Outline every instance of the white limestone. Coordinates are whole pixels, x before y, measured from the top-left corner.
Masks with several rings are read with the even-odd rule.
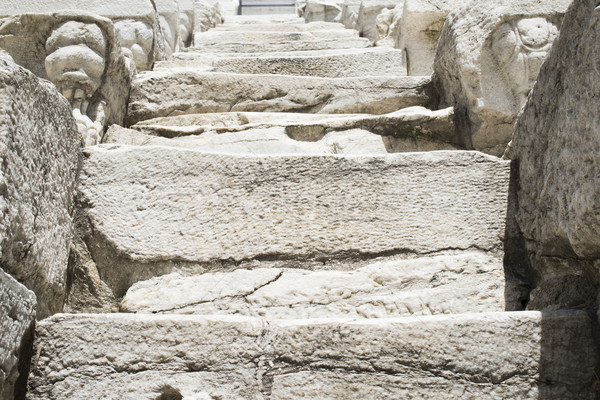
[[[50,83],[39,79],[30,72],[12,62],[8,56],[0,54],[0,266],[37,295],[39,317],[44,317],[61,310],[65,296],[67,264],[72,231],[71,216],[80,157],[81,139],[71,112],[71,106]]]
[[[172,54],[179,49],[179,0],[153,0],[159,17],[159,22],[165,45],[165,55],[168,59]]]
[[[401,3],[404,0],[362,0],[358,14],[357,25],[357,29],[360,33],[362,37],[366,37],[373,42],[377,41],[376,20],[377,17],[383,10],[395,8],[397,4]]]
[[[308,22],[322,21],[329,22],[340,22],[341,14],[341,6],[343,2],[342,0],[306,0],[306,4],[303,11],[304,19]]]
[[[464,111],[459,117],[459,124],[465,133],[461,145],[500,156],[511,138],[514,121],[536,79],[541,64],[556,34],[563,15],[570,1],[532,0],[522,1],[502,0],[494,2],[481,2],[473,3],[450,14],[444,26],[437,50],[434,66],[434,84],[440,93],[442,106],[453,106]]]
[[[353,321],[346,319],[304,320],[267,320],[255,318],[124,314],[87,315],[59,315],[40,322],[38,327],[41,350],[36,372],[31,376],[29,399],[48,400],[70,398],[103,399],[175,398],[282,399],[366,399],[375,395],[381,399],[413,398],[458,399],[538,398],[551,399],[594,399],[592,385],[597,357],[594,353],[590,319],[584,312],[568,311],[555,313],[526,312],[514,313],[491,313]]]

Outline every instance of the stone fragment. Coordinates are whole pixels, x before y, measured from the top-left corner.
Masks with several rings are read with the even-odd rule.
[[[600,264],[600,177],[597,172],[600,161],[600,103],[597,96],[600,86],[600,53],[597,44],[600,40],[600,4],[596,1],[585,0],[574,2],[565,17],[560,34],[542,67],[536,84],[515,125],[514,137],[507,153],[518,164],[518,203],[517,220],[528,247],[532,267],[536,273],[537,280],[529,308],[555,308],[584,306],[596,303],[599,277],[597,268]]]
[[[194,0],[194,35],[200,32],[204,32],[222,23],[224,19],[218,2],[214,2],[209,0]]]
[[[196,314],[211,315],[215,314],[238,315],[272,318],[323,318],[342,317],[365,318],[384,318],[413,315],[452,314],[474,312],[504,311],[504,279],[502,258],[473,251],[459,253],[376,261],[353,271],[313,271],[298,269],[265,268],[212,273],[187,277],[176,273],[137,283],[130,288],[121,304],[121,312]]]
[[[306,5],[304,8],[304,17],[307,22],[321,21],[330,22],[340,22],[341,16],[341,6],[343,2],[342,0],[306,0]]]
[[[191,69],[178,70],[160,70],[138,74],[133,82],[128,109],[128,125],[152,118],[196,113],[242,111],[271,112],[297,112],[327,114],[334,113],[355,113],[386,114],[406,107],[417,106],[427,106],[429,102],[429,77],[372,77],[335,79],[311,77],[291,77],[280,75],[251,75],[198,72]]]
[[[340,22],[348,29],[357,29],[358,15],[360,9],[360,5],[362,0],[345,0],[342,5],[342,9],[340,18]]]
[[[10,400],[25,397],[25,383],[27,378],[30,353],[33,340],[33,333],[36,311],[36,299],[35,294],[26,288],[0,269],[0,398]]]
[[[179,0],[153,0],[159,17],[159,22],[165,46],[165,55],[168,59],[174,52],[179,50]]]
[[[281,265],[313,269],[313,265],[334,264],[339,261],[350,268],[364,257],[402,253],[429,253],[446,249],[478,249],[489,251],[501,249],[504,230],[509,164],[496,158],[473,152],[406,153],[383,156],[368,155],[358,156],[283,155],[275,156],[214,154],[171,147],[134,147],[114,146],[88,148],[79,188],[81,202],[93,228],[85,239],[102,278],[121,297],[132,283],[174,271],[203,272],[211,268]]]
[[[395,8],[397,4],[401,3],[404,0],[363,0],[361,3],[358,15],[357,24],[357,28],[361,36],[367,38],[372,42],[377,41],[376,20],[377,16],[385,9],[391,9]]]
[[[448,17],[438,44],[434,67],[434,84],[441,95],[441,106],[453,106],[462,113],[457,113],[459,126],[465,134],[460,145],[501,156],[512,135],[514,121],[536,79],[540,66],[555,37],[563,15],[570,1],[530,0],[523,1],[501,0],[493,2],[477,2],[451,13]]]
[[[402,15],[395,40],[395,47],[406,52],[408,72],[411,75],[432,75],[437,44],[446,18],[450,12],[461,8],[466,3],[461,0],[404,0]]]
[[[6,50],[18,64],[30,70],[40,77],[52,81],[71,104],[72,110],[80,133],[87,146],[99,143],[106,127],[113,123],[122,124],[124,120],[131,77],[131,72],[127,66],[111,21],[105,18],[86,14],[65,12],[54,14],[25,14],[5,18],[0,28],[0,47]]]
[[[206,398],[251,399],[366,399],[370,398],[467,399],[595,399],[595,393],[592,386],[597,357],[594,347],[590,317],[582,311],[491,313],[352,321],[344,319],[306,320],[268,320],[236,317],[121,314],[89,315],[59,315],[40,322],[38,327],[41,350],[37,368],[30,376],[29,395],[30,400],[55,400],[67,398],[104,399]]]
[[[6,57],[1,57],[0,63],[0,266],[37,295],[38,315],[42,318],[61,310],[65,295],[67,261],[72,228],[71,216],[81,150],[81,139],[71,112],[71,107],[52,85],[13,63]]]
[[[157,63],[154,69],[193,68],[201,70],[242,74],[271,74],[336,78],[367,76],[406,76],[406,69],[403,63],[403,55],[399,50],[384,48],[366,48],[364,49],[350,49],[310,52],[269,53],[220,55],[216,54],[183,53],[172,60]]]

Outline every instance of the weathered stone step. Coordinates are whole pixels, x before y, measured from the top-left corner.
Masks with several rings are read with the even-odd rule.
[[[274,14],[270,15],[266,14],[260,15],[227,15],[224,22],[221,26],[265,24],[289,24],[302,25],[306,24],[306,21],[294,14]]]
[[[297,24],[269,23],[243,24],[223,24],[209,30],[209,32],[226,31],[248,31],[271,32],[279,31],[280,32],[307,32],[323,30],[347,30],[342,24],[336,23],[318,21],[316,22]]]
[[[102,143],[117,143],[142,146],[155,145],[185,147],[208,151],[248,154],[383,154],[401,152],[443,150],[457,150],[453,120],[454,114],[452,108],[434,111],[419,107],[410,107],[393,113],[381,115],[345,114],[259,113],[214,113],[185,115],[152,119],[140,122],[129,129],[113,125],[105,135]]]
[[[359,37],[339,38],[319,38],[307,40],[270,41],[258,42],[242,41],[238,43],[231,42],[227,43],[199,44],[186,49],[191,52],[208,53],[214,52],[219,53],[226,53],[231,52],[244,53],[294,51],[319,50],[354,48],[362,48],[371,47],[372,43],[368,39]]]
[[[137,75],[132,85],[128,110],[128,124],[131,125],[143,120],[154,118],[185,114],[242,111],[271,112],[298,112],[328,114],[352,113],[385,114],[404,108],[414,106],[426,106],[431,102],[429,94],[431,81],[429,77],[379,77],[345,78],[291,77],[282,75],[254,75],[200,72],[189,69],[149,71]]]
[[[449,249],[495,251],[502,249],[507,201],[509,162],[476,152],[448,151],[425,153],[405,153],[383,156],[231,155],[157,146],[135,147],[113,145],[88,148],[79,186],[82,211],[89,218],[91,229],[86,241],[104,281],[121,297],[134,282],[180,270],[199,274],[210,270],[268,266],[326,269],[335,265],[352,270],[371,258],[401,254],[425,254]]]
[[[129,289],[121,304],[121,311],[146,313],[213,314],[238,315],[272,318],[332,318],[336,317],[377,318],[417,315],[452,314],[476,312],[505,311],[505,281],[502,257],[477,251],[465,251],[410,258],[401,258],[372,262],[363,267],[351,271],[331,270],[319,271],[279,268],[240,269],[230,272],[220,272],[189,276],[185,276],[175,273],[136,283]]]
[[[401,76],[406,75],[406,67],[402,51],[396,49],[376,47],[377,48],[354,49],[333,54],[297,54],[305,52],[282,54],[284,55],[263,54],[252,57],[236,55],[223,57],[223,56],[207,54],[186,60],[178,59],[157,63],[154,68],[163,70],[182,67],[221,72],[245,74],[271,74],[309,76],[336,78],[370,76]],[[194,53],[182,53],[185,55]]]
[[[169,399],[334,399],[470,399],[475,400],[498,399],[596,399],[593,392],[594,370],[597,363],[589,316],[581,311],[492,313],[366,320],[331,319],[319,320],[266,320],[258,318],[170,315],[110,314],[59,314],[38,323],[39,356],[32,368],[28,396],[29,400],[96,399],[108,400]]]
[[[358,38],[358,33],[356,30],[344,29],[335,29],[331,30],[319,30],[300,32],[290,32],[248,31],[216,31],[210,30],[206,32],[199,32],[194,35],[194,47],[223,45],[251,43],[262,43],[266,44],[275,43],[284,43],[296,41],[301,42],[319,41],[323,39],[352,40]]]

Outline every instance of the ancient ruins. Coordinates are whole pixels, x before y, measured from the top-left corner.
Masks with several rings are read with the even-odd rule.
[[[295,0],[236,0],[1,0],[0,11],[0,400],[116,399],[120,400],[447,399],[600,399],[599,312],[600,290],[600,0]]]

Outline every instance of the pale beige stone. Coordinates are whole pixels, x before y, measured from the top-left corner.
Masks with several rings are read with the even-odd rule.
[[[340,21],[346,28],[351,29],[357,29],[358,15],[360,8],[361,0],[345,0],[342,5],[342,9],[339,23]]]
[[[501,156],[512,135],[513,124],[528,92],[534,83],[541,64],[556,34],[565,11],[571,1],[535,0],[518,1],[512,0],[502,0],[493,2],[476,2],[455,11],[448,16],[438,44],[434,67],[434,84],[441,95],[441,106],[451,106],[464,111],[458,115],[458,123],[464,134],[460,145],[470,148]]]
[[[308,22],[322,21],[329,22],[340,22],[341,14],[341,6],[343,2],[342,0],[306,0],[306,4],[304,8],[304,19]]]
[[[128,113],[128,124],[132,125],[140,121],[153,118],[195,113],[241,111],[274,112],[299,112],[324,114],[339,113],[357,113],[386,114],[409,106],[427,106],[430,101],[429,94],[429,77],[371,77],[338,79],[311,77],[291,77],[280,75],[252,75],[198,72],[191,69],[160,70],[138,74],[133,82],[130,94]],[[170,93],[169,97],[163,94]]]
[[[30,72],[16,65],[4,56],[0,61],[0,261],[3,269],[36,294],[38,303],[38,313],[42,318],[61,310],[65,295],[68,252],[72,234],[72,221],[71,216],[82,142],[68,103],[49,82],[41,80]]]
[[[368,38],[372,42],[377,41],[376,20],[377,17],[383,10],[395,8],[397,4],[398,4],[405,0],[362,0],[358,14],[357,24],[356,26],[362,37]]]
[[[598,47],[600,22],[599,2],[586,0],[573,3],[565,17],[560,34],[541,69],[537,82],[515,125],[514,138],[507,154],[518,164],[518,204],[517,221],[527,243],[532,266],[538,275],[537,287],[532,294],[531,308],[556,308],[596,304],[598,285],[597,261],[600,257],[600,177],[597,172],[600,161],[600,105],[598,100],[600,64]]]
[[[21,397],[25,394],[22,385],[17,385],[17,381],[22,380],[26,377],[27,371],[24,367],[28,364],[33,338],[36,310],[36,299],[35,294],[26,288],[0,269],[0,398],[8,400]]]
[[[30,376],[29,399],[48,400],[70,398],[104,399],[187,398],[269,399],[366,399],[375,396],[381,399],[411,398],[420,399],[595,399],[592,385],[597,356],[594,350],[590,317],[582,311],[551,312],[491,313],[352,321],[344,319],[306,320],[265,320],[257,318],[122,314],[88,315],[59,315],[39,323],[39,344],[43,345],[36,372]]]

